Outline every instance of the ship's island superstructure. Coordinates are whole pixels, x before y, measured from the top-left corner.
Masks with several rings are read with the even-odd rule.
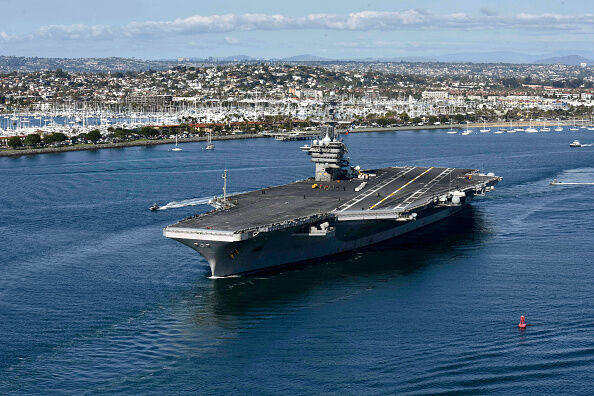
[[[300,148],[310,155],[315,165],[315,177],[288,184],[227,197],[225,187],[223,196],[210,201],[215,210],[185,219],[164,229],[164,235],[190,247],[206,257],[214,277],[253,273],[274,267],[309,260],[364,247],[393,238],[445,218],[459,211],[475,197],[492,191],[501,178],[491,174],[482,174],[473,169],[407,166],[365,170],[350,166],[346,146],[335,132],[334,127],[329,126],[323,139],[313,140],[311,144]]]

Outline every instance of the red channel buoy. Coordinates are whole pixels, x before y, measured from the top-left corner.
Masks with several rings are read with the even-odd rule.
[[[520,322],[518,325],[518,327],[522,329],[526,328],[525,318],[524,315],[521,315]]]

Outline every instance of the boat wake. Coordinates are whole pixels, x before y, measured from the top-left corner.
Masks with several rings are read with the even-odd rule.
[[[209,202],[214,196],[210,196],[208,197],[204,197],[194,198],[178,201],[173,201],[166,204],[158,208],[157,210],[162,210],[173,209],[191,206],[204,205],[208,204]],[[242,191],[234,193],[226,195],[229,197],[240,194],[248,192],[249,191]]]
[[[566,171],[551,183],[551,185],[594,185],[594,168],[580,168]]]
[[[165,205],[158,208],[157,210],[163,210],[172,209],[190,206],[204,205],[207,204],[212,197],[202,197],[200,198],[195,198],[184,200],[178,201],[174,201],[170,202]]]

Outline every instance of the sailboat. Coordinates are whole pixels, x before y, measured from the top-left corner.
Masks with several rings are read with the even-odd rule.
[[[213,150],[215,147],[213,143],[212,142],[211,132],[209,132],[207,145],[205,147],[206,150]]]
[[[529,127],[524,131],[527,133],[535,133],[539,131],[534,127],[532,125],[532,119],[530,119],[529,122]]]
[[[446,133],[451,134],[457,134],[457,131],[453,129],[452,125],[452,121],[450,118],[450,130]]]
[[[578,128],[577,127],[575,121],[575,116],[573,120],[573,126],[568,130],[572,131],[576,131],[580,129]]]
[[[543,126],[544,127],[539,130],[542,132],[549,132],[550,130],[551,129],[546,126],[546,121],[545,119]]]
[[[524,130],[524,128],[521,128],[519,125],[516,129],[515,127],[515,131],[518,132],[523,132]],[[523,121],[523,119],[520,120]]]
[[[558,119],[558,125],[555,129],[555,131],[559,132],[563,131],[563,129],[560,125],[560,121]]]
[[[591,118],[590,127],[589,125],[588,130],[593,131],[594,131],[594,119],[592,118],[594,118],[591,114]]]
[[[466,130],[462,132],[462,135],[468,135],[472,132],[471,131],[468,127],[469,123],[467,120],[466,125]]]
[[[500,126],[498,130],[493,133],[497,134],[501,134],[506,132],[508,130],[506,130],[504,125]]]
[[[506,131],[508,132],[506,133],[516,133],[516,131],[513,127],[513,122],[510,118],[510,129]]]
[[[487,121],[483,120],[483,128],[478,131],[484,133],[490,132],[490,129],[486,128],[486,122]]]
[[[182,151],[182,148],[178,147],[178,136],[176,133],[175,138],[175,147],[170,151]]]

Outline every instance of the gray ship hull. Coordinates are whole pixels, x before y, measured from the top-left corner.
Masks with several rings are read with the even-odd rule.
[[[402,222],[391,220],[368,220],[339,222],[330,222],[328,232],[314,235],[303,231],[301,226],[263,233],[249,239],[231,242],[221,241],[211,241],[205,242],[192,239],[173,238],[197,251],[208,261],[213,277],[224,277],[232,275],[248,274],[290,264],[319,258],[366,247],[389,240],[446,218],[462,210],[472,199],[471,194],[459,205],[427,208],[419,212],[414,221]]]

